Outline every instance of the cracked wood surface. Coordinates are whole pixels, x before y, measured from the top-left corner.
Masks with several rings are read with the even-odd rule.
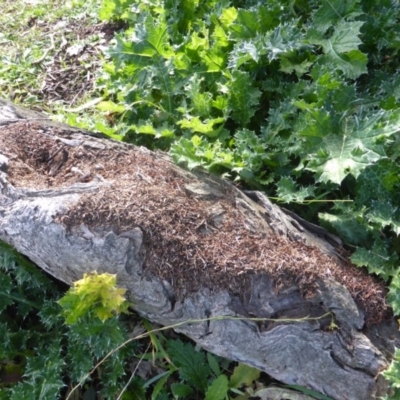
[[[303,385],[335,399],[372,399],[386,392],[385,382],[377,375],[388,366],[396,345],[400,343],[396,322],[389,318],[377,324],[365,325],[366,316],[378,306],[355,301],[356,295],[340,281],[340,273],[353,268],[344,262],[339,239],[322,229],[274,205],[260,192],[241,192],[228,182],[201,171],[188,172],[172,164],[167,155],[97,137],[85,131],[46,120],[42,115],[19,108],[5,101],[0,101],[0,239],[10,244],[48,273],[69,284],[94,270],[118,274],[118,283],[127,288],[130,300],[141,315],[159,324],[170,325],[193,319],[207,319],[202,322],[185,324],[176,329],[213,353],[257,367],[286,384]],[[366,282],[363,290],[378,284],[354,270],[355,277]],[[328,312],[332,313],[338,328],[330,331],[331,317],[318,318]],[[132,169],[122,169],[128,162]]]

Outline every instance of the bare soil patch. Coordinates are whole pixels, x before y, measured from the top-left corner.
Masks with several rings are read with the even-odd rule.
[[[75,104],[80,98],[94,90],[98,71],[101,70],[102,56],[102,51],[108,44],[113,37],[115,31],[121,29],[121,24],[105,23],[105,22],[94,25],[86,25],[84,21],[79,23],[75,21],[68,22],[59,20],[60,28],[53,33],[48,31],[52,38],[52,44],[57,43],[57,47],[51,62],[48,62],[45,67],[43,84],[40,93],[44,100],[49,103],[60,99],[71,105]],[[50,29],[54,29],[53,25]]]

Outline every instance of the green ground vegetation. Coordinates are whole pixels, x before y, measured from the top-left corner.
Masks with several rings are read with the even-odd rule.
[[[125,290],[116,288],[116,275],[88,273],[70,288],[48,277],[34,265],[5,244],[0,243],[0,362],[0,399],[20,400],[33,399],[51,400],[58,399],[86,399],[91,398],[137,400],[156,399],[160,400],[189,398],[211,400],[246,399],[255,392],[255,381],[261,389],[260,370],[241,364],[236,364],[196,348],[187,340],[183,341],[175,334],[171,336],[169,327],[155,328],[147,321],[134,316],[124,317],[130,305],[124,298]]]
[[[2,0],[0,19],[0,95],[29,106],[44,110],[69,123],[98,130],[118,139],[170,152],[176,162],[190,169],[200,167],[234,180],[243,187],[261,190],[308,220],[321,224],[341,236],[352,253],[353,263],[384,279],[389,287],[388,299],[396,314],[400,314],[399,236],[400,230],[400,78],[399,63],[400,37],[400,4],[389,0],[204,0],[100,0],[48,1],[40,0],[7,2]],[[43,329],[53,328],[79,348],[78,337],[87,334],[59,322],[58,317],[45,318],[57,298],[51,284],[46,283],[48,300],[26,299],[21,303],[20,292],[26,283],[10,265],[9,250],[1,250],[4,255],[2,285],[11,300],[3,306],[2,329],[5,335],[28,335],[29,328],[43,323]],[[21,383],[3,386],[0,397],[17,399],[21,390],[43,388],[49,377],[37,371],[52,362],[59,375],[75,381],[104,355],[91,346],[81,350],[92,352],[90,365],[74,367],[67,373],[69,341],[62,348],[62,357],[56,343],[34,362],[34,348],[38,348],[39,337],[24,337],[25,347],[18,353],[10,336],[3,351],[3,371],[17,370],[16,375],[28,377]],[[203,354],[202,366],[208,363],[207,377],[200,389],[182,375],[174,396],[194,390],[205,395],[212,376],[229,389],[228,367],[222,359],[216,363]],[[140,382],[142,393],[151,386],[155,398],[167,398],[166,385],[171,369],[166,368],[151,384]],[[162,354],[170,354],[185,344],[170,345],[167,338],[153,335],[152,342]],[[386,374],[396,391],[400,388],[399,364],[397,360]],[[74,89],[56,86],[54,75],[62,81],[69,75],[82,84]],[[123,338],[125,328],[115,325],[120,334],[107,345],[113,346]],[[115,38],[106,37],[100,26],[114,27]],[[122,391],[115,376],[106,390]],[[18,311],[20,318],[9,322],[9,307]],[[65,382],[60,378],[52,387],[61,390]],[[98,27],[90,33],[81,27],[89,25]],[[122,357],[117,357],[118,368],[123,369]],[[127,348],[128,356],[138,349]]]
[[[116,315],[127,310],[128,303],[123,300],[123,291],[115,287],[115,277],[94,275],[86,276],[71,289],[41,272],[33,264],[4,244],[0,242],[0,328],[2,339],[0,346],[0,399],[85,399],[89,398],[118,399],[220,398],[249,397],[256,379],[258,387],[262,387],[259,371],[243,365],[238,365],[195,348],[188,340],[182,341],[175,333],[171,339],[167,331],[162,333],[134,314],[127,317]],[[52,114],[55,119],[90,129],[104,130],[110,120],[109,115],[94,107],[102,99],[103,82],[97,81],[103,72],[104,52],[119,26],[99,19],[99,0],[80,1],[17,0],[12,2],[0,1],[0,96],[25,106]],[[112,136],[116,128],[109,127],[108,133]]]
[[[129,27],[117,36],[108,52],[109,58],[101,80],[105,99],[96,108],[121,116],[115,131],[127,141],[169,151],[177,162],[189,168],[201,167],[238,181],[242,186],[262,190],[278,202],[287,204],[307,219],[321,224],[340,235],[353,253],[351,261],[388,281],[390,303],[396,313],[400,312],[399,272],[400,190],[399,143],[400,115],[399,68],[400,6],[398,2],[361,0],[269,1],[154,1],[148,2],[103,0],[100,17],[108,20],[123,19]]]
[[[103,52],[113,34],[113,29],[101,23],[98,16],[99,0],[18,0],[12,1],[0,0],[0,96],[34,109],[51,113],[55,118],[74,125],[93,129],[96,122],[103,120],[103,115],[94,108],[84,106],[88,101],[96,102],[100,92],[95,84],[104,62]]]

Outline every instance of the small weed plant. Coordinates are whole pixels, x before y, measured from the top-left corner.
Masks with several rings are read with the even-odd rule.
[[[99,360],[128,338],[127,327],[117,317],[118,312],[126,310],[126,301],[120,303],[118,291],[113,285],[113,277],[94,276],[84,278],[91,284],[79,282],[62,297],[67,287],[49,278],[23,257],[17,254],[5,244],[0,243],[0,329],[2,339],[0,343],[0,399],[41,399],[52,400],[66,396],[74,383],[81,381]],[[127,360],[135,354],[139,347],[138,342],[132,342],[112,354],[93,375],[84,381],[80,390],[81,395],[95,388],[105,398],[113,398],[123,388]],[[85,302],[84,310],[80,307],[82,298]],[[111,303],[108,295],[113,295]],[[95,289],[98,295],[92,294]]]

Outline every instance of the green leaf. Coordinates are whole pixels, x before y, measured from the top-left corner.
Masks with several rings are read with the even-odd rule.
[[[99,10],[99,18],[102,20],[125,19],[129,16],[129,8],[136,0],[101,0],[101,6]]]
[[[189,98],[191,102],[191,112],[201,117],[206,118],[209,116],[211,109],[211,104],[212,94],[208,92],[204,92],[202,88],[204,84],[205,78],[200,78],[198,74],[194,74],[191,78],[190,76],[188,83],[185,87],[185,92]]]
[[[208,388],[206,393],[205,400],[224,400],[228,392],[229,387],[228,383],[228,379],[225,375],[221,375],[216,378]]]
[[[150,121],[138,121],[143,123],[136,125],[132,125],[131,128],[133,130],[137,133],[147,135],[154,135],[156,139],[157,138],[162,138],[160,137],[169,138],[173,138],[175,135],[174,130],[166,124],[164,123],[163,125],[159,126],[154,126],[154,124]]]
[[[101,7],[99,11],[99,18],[102,20],[109,20],[112,18],[115,11],[116,5],[115,1],[111,0],[103,0],[101,3]]]
[[[226,31],[222,26],[218,25],[216,26],[215,27],[213,34],[212,32],[212,37],[215,41],[216,45],[216,47],[221,48],[228,47],[230,44]]]
[[[264,44],[268,58],[271,61],[293,52],[295,50],[300,50],[310,46],[303,45],[303,37],[304,35],[297,25],[295,21],[287,22],[281,24],[272,31],[268,32],[265,37],[265,44]]]
[[[171,384],[171,391],[173,395],[177,398],[186,398],[193,394],[193,389],[189,386],[185,384],[181,383],[175,383]]]
[[[116,35],[116,44],[109,52],[112,57],[116,60],[116,69],[119,70],[124,63],[130,66],[130,71],[143,72],[142,68],[151,68],[156,64],[160,64],[170,59],[174,54],[170,48],[168,38],[168,30],[165,22],[161,19],[156,23],[151,15],[144,13],[140,17],[135,26],[135,30],[124,35]],[[168,78],[168,76],[158,75],[156,76],[162,80]]]
[[[324,32],[328,28],[334,25],[343,19],[350,20],[362,13],[359,4],[361,0],[349,0],[345,1],[339,0],[320,0],[321,6],[313,15],[312,21],[313,25],[319,29]]]
[[[400,315],[400,278],[399,274],[396,274],[392,279],[390,284],[389,287],[389,292],[387,296],[387,299],[389,303],[392,308],[395,315]]]
[[[384,228],[387,226],[391,226],[391,228],[396,235],[400,235],[400,220],[399,216],[398,207],[392,206],[391,202],[377,201],[372,201],[371,210],[367,213],[367,217],[370,222],[378,224],[380,228]]]
[[[389,159],[383,159],[376,163],[366,168],[358,177],[356,191],[357,189],[357,196],[356,201],[359,206],[373,207],[380,202],[394,204],[398,204],[400,200],[400,193],[398,193],[397,186],[399,181],[400,167],[397,162],[395,162]]]
[[[350,211],[345,211],[341,214],[336,215],[328,213],[319,213],[318,216],[325,227],[329,228],[333,228],[344,241],[350,244],[359,245],[365,245],[369,237],[368,227],[364,223],[364,215],[363,210],[348,210]]]
[[[190,130],[194,133],[201,133],[210,137],[214,137],[218,136],[221,126],[215,128],[215,125],[219,125],[225,121],[225,119],[221,117],[212,119],[204,120],[206,121],[201,121],[199,117],[189,117],[191,118],[186,118],[176,122],[181,128]]]
[[[256,171],[261,170],[264,164],[264,161],[268,159],[268,154],[266,151],[266,145],[264,141],[259,137],[254,132],[247,129],[243,129],[236,132],[234,136],[235,140],[235,154],[242,159],[243,163],[251,170]]]
[[[0,276],[0,312],[1,312],[14,302],[12,298],[10,296],[11,290],[12,292],[13,286],[12,281],[10,277],[6,275],[1,271]]]
[[[294,202],[302,202],[308,197],[313,197],[314,195],[315,187],[311,186],[299,188],[295,181],[290,177],[281,177],[277,184],[277,193],[279,200],[287,203]]]
[[[239,388],[244,385],[250,387],[260,376],[260,370],[241,363],[235,368],[233,373],[230,378],[229,387],[234,388]]]
[[[95,123],[94,128],[95,130],[103,133],[109,136],[111,138],[120,141],[123,139],[123,136],[119,134],[116,133],[117,129],[113,127],[111,127],[107,124],[106,124],[99,121]]]
[[[237,19],[238,15],[238,11],[233,7],[229,7],[231,8],[224,9],[221,14],[219,18],[219,19],[224,27],[226,28],[230,28],[233,22]]]
[[[181,378],[185,381],[192,385],[198,390],[205,392],[207,388],[207,381],[211,372],[210,368],[206,363],[204,353],[200,351],[196,352],[193,345],[189,343],[184,343],[180,340],[168,341],[168,353],[174,364],[178,367]]]
[[[150,57],[156,54],[165,58],[169,58],[173,55],[173,51],[170,48],[169,44],[168,27],[161,17],[155,21],[151,15],[143,13],[144,19],[139,21],[135,26],[136,28],[132,40],[134,44],[133,49],[133,53],[144,57]]]
[[[382,239],[376,238],[374,244],[371,249],[369,249],[358,247],[354,253],[350,257],[351,261],[356,265],[360,267],[367,267],[369,274],[375,274],[386,280],[395,275],[397,269],[398,257],[394,254],[390,254],[388,247],[388,243],[385,243]]]
[[[258,63],[260,59],[266,52],[264,47],[265,45],[263,38],[259,37],[255,39],[247,40],[236,43],[232,52],[230,53],[228,66],[232,69],[237,70],[243,65],[251,61]]]
[[[368,60],[367,55],[358,50],[353,50],[346,53],[338,54],[335,49],[327,50],[327,62],[331,62],[336,65],[338,69],[342,70],[345,75],[350,78],[354,79],[367,72],[367,64]]]
[[[102,101],[96,106],[99,110],[107,112],[117,113],[121,113],[125,111],[126,109],[126,107],[120,104],[117,104],[111,101]]]
[[[191,27],[192,23],[196,20],[196,12],[198,12],[199,0],[181,0],[179,6],[179,15],[177,23],[178,27],[178,32],[185,34]]]
[[[288,59],[306,51],[306,49],[310,50],[312,47],[302,41],[304,34],[299,28],[296,21],[291,21],[280,24],[272,30],[268,31],[264,34],[259,34],[249,39],[237,41],[229,57],[229,67],[236,70],[244,64],[251,61],[261,64],[267,58],[270,62],[277,59],[286,58],[286,67],[288,64]]]
[[[231,108],[231,118],[242,126],[245,126],[251,119],[255,112],[255,108],[254,106],[258,104],[261,94],[259,90],[253,86],[253,81],[250,76],[250,75],[244,72],[234,71],[230,83],[230,95],[229,104]]]
[[[395,355],[393,360],[389,368],[381,374],[390,382],[391,386],[396,389],[400,389],[400,350],[396,348]]]
[[[172,146],[171,153],[174,159],[178,162],[185,163],[188,167],[195,167],[200,165],[209,170],[217,169],[220,167],[231,169],[243,167],[243,163],[237,160],[234,153],[230,149],[224,148],[219,140],[218,140],[213,143],[209,143],[204,139],[194,134],[190,140],[182,138],[177,144]]]
[[[207,352],[207,360],[210,367],[213,373],[217,376],[221,375],[221,371],[218,363],[215,356],[209,352]]]
[[[30,398],[44,399],[57,398],[60,391],[64,386],[61,375],[65,364],[65,362],[60,355],[62,347],[60,342],[62,338],[57,338],[54,340],[49,340],[46,346],[41,348],[39,354],[27,358],[27,364],[25,370],[24,376],[34,387],[30,396]]]
[[[165,373],[159,375],[163,375],[159,381],[158,379],[158,381],[154,388],[152,392],[151,400],[155,400],[158,399],[158,396],[165,386],[167,381],[168,381],[170,373],[165,374]]]
[[[368,59],[366,54],[362,53],[357,47],[362,43],[358,36],[363,22],[352,22],[341,20],[335,25],[334,32],[329,39],[324,39],[320,31],[314,31],[310,30],[309,35],[309,42],[313,44],[322,45],[325,55],[325,63],[330,64],[342,71],[347,77],[354,79],[367,72],[367,63]]]
[[[226,65],[227,58],[226,54],[222,49],[217,47],[213,47],[213,48],[203,53],[203,61],[207,68],[207,72],[210,73],[215,73],[223,71]]]
[[[381,112],[365,116],[360,120],[356,117],[343,115],[341,119],[336,118],[326,111],[322,109],[318,110],[308,110],[305,121],[307,125],[300,131],[300,135],[308,140],[304,149],[308,153],[306,157],[309,161],[306,168],[316,173],[318,177],[318,181],[325,182],[331,181],[339,185],[350,172],[356,179],[365,168],[385,157],[385,151],[382,145],[382,139],[390,136],[399,129],[400,125],[398,121],[390,122],[385,121],[386,114]]]
[[[298,77],[300,77],[309,71],[310,68],[313,64],[315,62],[316,56],[312,55],[308,52],[301,52],[296,49],[288,51],[284,54],[280,54],[281,65],[280,70],[286,73],[290,73],[295,72]]]
[[[231,39],[243,39],[247,40],[255,37],[260,27],[258,19],[256,10],[247,10],[242,8],[238,10],[236,18],[232,19],[233,25],[232,23],[229,27]],[[236,10],[231,12],[231,18],[236,14]]]
[[[196,154],[196,147],[193,142],[193,138],[198,138],[195,134],[191,141],[185,138],[181,138],[179,141],[172,145],[170,152],[172,156],[174,161],[178,164],[184,164],[187,169],[191,170],[203,164],[202,158]]]

